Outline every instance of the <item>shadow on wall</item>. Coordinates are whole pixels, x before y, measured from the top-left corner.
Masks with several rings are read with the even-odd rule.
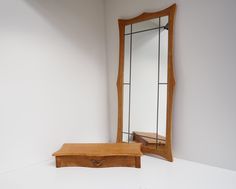
[[[94,45],[104,43],[104,39],[95,35],[94,36],[94,31],[100,31],[97,33],[104,33],[104,24],[99,20],[95,22],[96,18],[104,15],[97,15],[102,13],[99,11],[93,11],[97,8],[93,5],[93,1],[80,0],[60,1],[62,0],[57,1],[49,0],[23,0],[35,10],[54,28],[60,33],[68,40],[77,47],[80,47],[80,49],[86,53],[89,51],[91,54],[101,57],[101,53],[103,57],[105,54],[98,52],[97,49],[90,48]],[[94,7],[90,12],[91,7]]]

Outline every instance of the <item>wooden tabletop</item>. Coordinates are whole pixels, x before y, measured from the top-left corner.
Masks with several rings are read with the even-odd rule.
[[[53,154],[53,156],[72,156],[76,155],[87,156],[140,156],[142,155],[141,148],[141,144],[139,143],[131,143],[127,144],[123,143],[65,143],[61,148],[61,149]]]

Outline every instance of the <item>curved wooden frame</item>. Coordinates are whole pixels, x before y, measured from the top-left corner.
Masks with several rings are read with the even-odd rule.
[[[162,146],[158,146],[158,148],[153,149],[148,147],[142,146],[142,151],[145,153],[149,153],[158,155],[163,157],[169,161],[173,161],[172,154],[172,146],[171,142],[172,136],[172,118],[173,96],[173,92],[175,84],[173,64],[173,41],[174,19],[176,7],[176,4],[173,5],[161,11],[152,13],[144,13],[134,18],[130,19],[118,19],[119,27],[120,42],[119,55],[119,67],[117,83],[118,97],[118,119],[117,140],[117,144],[122,142],[123,118],[123,86],[124,64],[124,36],[125,26],[131,24],[147,20],[165,16],[169,16],[169,26],[168,33],[169,31],[168,40],[168,75],[167,98],[167,103],[166,138],[166,144]]]

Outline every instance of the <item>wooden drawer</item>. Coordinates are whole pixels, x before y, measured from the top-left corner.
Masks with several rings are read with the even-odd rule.
[[[103,157],[89,156],[58,156],[60,157],[56,157],[56,167],[71,167],[75,166],[88,167],[98,168],[109,167],[133,167],[140,168],[140,157],[120,156],[107,156]]]
[[[86,144],[71,143],[67,144],[64,144],[61,149],[53,154],[56,159],[56,167],[69,167],[73,166],[90,167],[98,168],[107,167],[133,167],[140,168],[140,156],[142,155],[141,150],[141,144],[134,143],[130,144],[116,143],[112,144],[108,143],[100,143]]]

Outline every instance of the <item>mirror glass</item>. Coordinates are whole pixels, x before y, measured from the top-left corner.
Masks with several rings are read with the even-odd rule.
[[[154,148],[161,145],[165,145],[166,135],[167,102],[168,70],[168,16],[157,18],[125,26],[124,41],[124,64],[123,87],[123,125],[122,138],[123,142],[140,142],[144,145]]]

